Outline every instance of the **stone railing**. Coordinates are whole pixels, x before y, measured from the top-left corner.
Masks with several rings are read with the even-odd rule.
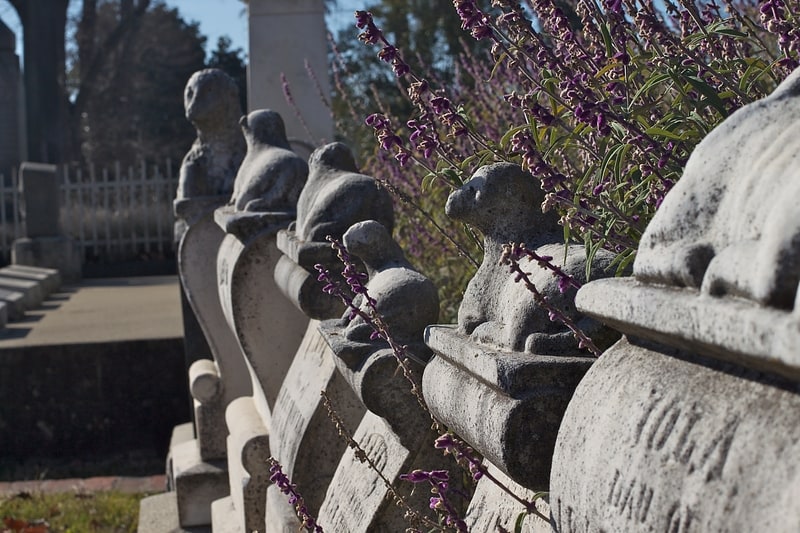
[[[402,531],[438,523],[427,485],[415,487],[404,474],[450,470],[448,493],[463,520],[450,526],[473,531],[514,531],[522,514],[521,531],[796,531],[800,521],[796,500],[800,483],[795,464],[800,457],[800,362],[796,297],[800,273],[800,241],[793,190],[800,184],[794,139],[782,135],[796,123],[798,72],[768,98],[740,110],[702,142],[646,232],[631,277],[611,279],[612,255],[601,252],[593,257],[588,284],[584,247],[564,244],[555,216],[538,211],[543,194],[529,174],[510,164],[487,165],[447,200],[447,215],[472,225],[484,235],[485,259],[466,289],[456,325],[437,325],[437,289],[410,265],[392,236],[391,198],[370,177],[360,174],[347,147],[336,142],[315,150],[307,164],[287,150],[276,114],[252,112],[244,125],[248,148],[230,202],[213,210],[213,201],[191,211],[181,246],[181,279],[215,358],[194,363],[189,372],[196,409],[193,439],[173,443],[171,474],[175,491],[143,500],[140,533],[203,525],[215,531],[296,531],[303,526],[294,511],[300,507],[328,531]],[[511,255],[550,304],[562,309],[560,322],[499,262]],[[338,278],[341,269],[360,294],[347,310],[317,279]],[[271,482],[270,457],[278,462],[304,500],[292,502]],[[470,488],[456,463],[433,445],[458,453],[478,483]],[[159,505],[171,506],[175,523],[157,523],[151,519]],[[181,447],[193,450],[194,464],[178,461]],[[351,258],[330,248],[327,235],[341,242]],[[539,269],[530,256],[549,258],[550,269]],[[589,344],[603,354],[597,359],[581,348]]]

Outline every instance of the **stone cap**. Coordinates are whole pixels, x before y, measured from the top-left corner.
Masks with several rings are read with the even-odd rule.
[[[214,213],[214,220],[221,229],[227,233],[234,235],[243,242],[247,242],[264,233],[276,234],[280,229],[285,229],[295,217],[295,211],[257,212],[238,211],[232,206],[228,205],[217,209]]]
[[[766,307],[744,299],[712,297],[694,289],[649,285],[630,278],[596,280],[582,287],[577,294],[576,305],[579,310],[626,334],[660,342],[716,359],[735,363],[752,369],[781,375],[795,381],[800,381],[800,322],[799,311],[792,312]]]

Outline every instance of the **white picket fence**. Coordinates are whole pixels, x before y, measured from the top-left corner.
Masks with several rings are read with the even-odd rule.
[[[85,258],[108,262],[141,258],[161,258],[174,252],[173,233],[174,217],[172,207],[178,179],[173,173],[170,160],[160,167],[156,165],[149,166],[142,162],[138,166],[124,168],[118,163],[111,169],[96,170],[93,166],[86,170],[63,167],[60,173],[62,177],[60,218],[61,232],[76,239],[81,243]],[[20,210],[21,196],[17,173],[13,171],[9,182],[0,175],[0,256],[9,262],[13,240],[23,236],[24,228]]]

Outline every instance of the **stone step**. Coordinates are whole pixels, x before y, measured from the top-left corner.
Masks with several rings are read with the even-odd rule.
[[[13,278],[0,275],[0,288],[21,293],[24,295],[24,302],[27,309],[32,309],[40,306],[44,297],[42,289],[38,282],[29,280]]]
[[[0,269],[0,276],[36,281],[40,282],[46,296],[58,290],[61,285],[61,277],[59,271],[55,269],[43,268],[24,265],[9,265]]]
[[[0,300],[6,309],[6,313],[8,320],[13,321],[21,320],[25,316],[26,308],[24,294],[21,292],[0,288]]]

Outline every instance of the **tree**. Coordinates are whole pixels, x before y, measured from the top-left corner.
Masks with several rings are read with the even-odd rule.
[[[232,40],[226,36],[220,36],[217,42],[217,48],[213,50],[207,63],[207,67],[212,68],[217,68],[223,71],[233,78],[236,83],[239,90],[241,107],[244,112],[247,108],[247,61],[245,51],[241,48],[231,49]]]
[[[143,158],[157,162],[169,157],[178,162],[194,138],[194,130],[184,117],[183,102],[183,89],[190,74],[205,67],[204,38],[200,35],[197,23],[187,24],[175,9],[168,8],[158,0],[138,18],[123,38],[112,42],[113,46],[106,47],[91,54],[80,48],[97,42],[107,43],[126,16],[126,2],[103,1],[91,12],[83,12],[77,34],[78,50],[72,78],[80,82],[74,100],[72,117],[81,141],[78,156],[99,165],[108,165],[116,159],[128,164]],[[84,22],[87,16],[94,17],[94,30],[92,38],[80,31],[89,27]],[[93,60],[85,67],[86,58],[93,56]]]
[[[24,60],[24,80],[26,88],[26,104],[28,159],[36,161],[53,163],[60,162],[64,144],[63,127],[67,114],[64,87],[65,78],[64,63],[64,43],[67,14],[68,0],[8,0],[17,12],[23,26]]]
[[[453,79],[455,60],[460,53],[476,54],[487,46],[484,42],[474,40],[462,29],[460,20],[452,5],[452,0],[372,0],[364,9],[372,13],[376,22],[390,41],[402,51],[403,57],[415,72],[445,85]],[[332,60],[335,82],[347,92],[333,97],[333,112],[337,122],[337,133],[357,151],[371,151],[367,146],[374,146],[371,130],[361,127],[366,114],[387,110],[392,115],[403,117],[411,115],[411,104],[398,89],[396,77],[389,66],[376,58],[378,48],[364,45],[355,38],[358,32],[353,21],[353,26],[340,31],[336,38],[338,53]],[[364,116],[356,117],[351,115],[352,108]]]

